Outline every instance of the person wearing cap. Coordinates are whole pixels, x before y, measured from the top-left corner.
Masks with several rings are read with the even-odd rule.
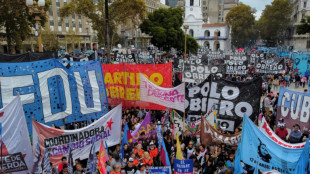
[[[130,158],[134,159],[133,160],[133,164],[134,166],[138,166],[139,162],[139,160],[137,158],[135,153],[133,151],[130,155]]]
[[[297,124],[293,126],[295,127],[294,128],[291,132],[289,136],[289,142],[292,143],[299,143],[302,136],[302,134],[299,129],[300,129],[299,125]]]
[[[277,128],[275,134],[276,132],[276,136],[277,134],[282,140],[286,141],[286,138],[288,134],[287,128],[286,130],[285,125],[284,123],[280,124],[277,125],[281,127]]]
[[[285,125],[283,126],[286,127],[286,123],[285,123],[283,118],[280,118],[277,124],[277,128],[280,128],[281,125]]]
[[[143,164],[146,165],[152,166],[153,162],[153,159],[151,158],[149,153],[148,152],[144,152],[143,155],[143,157],[139,160],[141,161],[142,159]]]
[[[133,165],[134,159],[133,158],[129,158],[128,163],[127,161],[127,165],[124,169],[126,173],[127,174],[135,174],[137,170],[136,166]]]
[[[148,149],[151,159],[153,160],[158,154],[158,150],[153,142],[151,142],[149,146],[149,151]]]
[[[145,165],[142,163],[141,162],[138,166],[139,171],[138,169],[135,174],[146,174]]]

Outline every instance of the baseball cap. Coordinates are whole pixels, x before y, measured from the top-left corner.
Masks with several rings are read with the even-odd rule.
[[[133,162],[135,160],[133,158],[129,158],[129,162]]]
[[[150,145],[154,145],[153,141],[152,143],[151,141]]]
[[[281,121],[284,119],[282,118],[278,119]]]
[[[145,164],[141,163],[137,166],[140,167],[145,166],[143,165]]]

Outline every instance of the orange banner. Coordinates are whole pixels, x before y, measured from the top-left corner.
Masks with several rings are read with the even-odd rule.
[[[140,80],[139,73],[146,75],[151,82],[162,87],[171,88],[172,84],[172,63],[164,64],[130,64],[122,63],[120,64],[102,64],[102,68],[104,75],[104,79],[108,96],[109,104],[111,106],[116,106],[121,103],[125,109],[133,107],[139,107],[145,109],[160,110],[164,110],[167,108],[162,106],[151,103],[140,101]]]

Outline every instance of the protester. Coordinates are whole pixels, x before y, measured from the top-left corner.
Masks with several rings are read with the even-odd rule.
[[[293,132],[292,130],[289,136],[289,142],[292,143],[297,143],[301,142],[302,133],[301,133],[299,129],[300,129],[300,127],[297,123],[294,127],[294,128]]]
[[[61,161],[62,163],[58,165],[58,172],[61,172],[63,169],[64,164],[65,165],[68,166],[67,158],[66,157],[62,157]]]
[[[279,125],[280,127],[276,129],[276,133],[275,131],[276,135],[277,135],[282,139],[285,141],[286,141],[286,136],[287,138],[288,132],[286,128],[285,127],[285,123],[284,125],[283,123]]]

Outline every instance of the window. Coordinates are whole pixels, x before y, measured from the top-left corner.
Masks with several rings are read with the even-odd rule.
[[[60,11],[58,6],[57,9],[57,16],[60,16]]]
[[[53,31],[54,31],[54,26],[50,26],[50,30]]]
[[[62,31],[62,26],[58,26],[58,31],[62,32],[60,31]]]
[[[194,32],[191,28],[189,31],[189,35],[193,37],[194,37]]]
[[[305,13],[302,13],[302,20],[305,16]]]
[[[206,1],[203,1],[203,5],[206,5]]]
[[[190,0],[190,6],[193,6],[194,4],[194,0]]]
[[[81,15],[78,15],[78,18],[81,19]]]
[[[50,6],[49,11],[49,16],[53,16],[53,10],[52,6]]]
[[[307,6],[307,2],[304,2],[304,8],[308,7]]]
[[[75,19],[75,13],[72,13],[72,19]]]
[[[50,20],[50,26],[54,26],[54,21],[52,20]]]
[[[59,7],[60,7],[60,2],[58,2],[60,1],[56,2],[56,6]]]
[[[79,28],[79,32],[81,33],[82,32],[82,28]]]
[[[87,27],[86,30],[87,35],[89,35],[89,29]]]

